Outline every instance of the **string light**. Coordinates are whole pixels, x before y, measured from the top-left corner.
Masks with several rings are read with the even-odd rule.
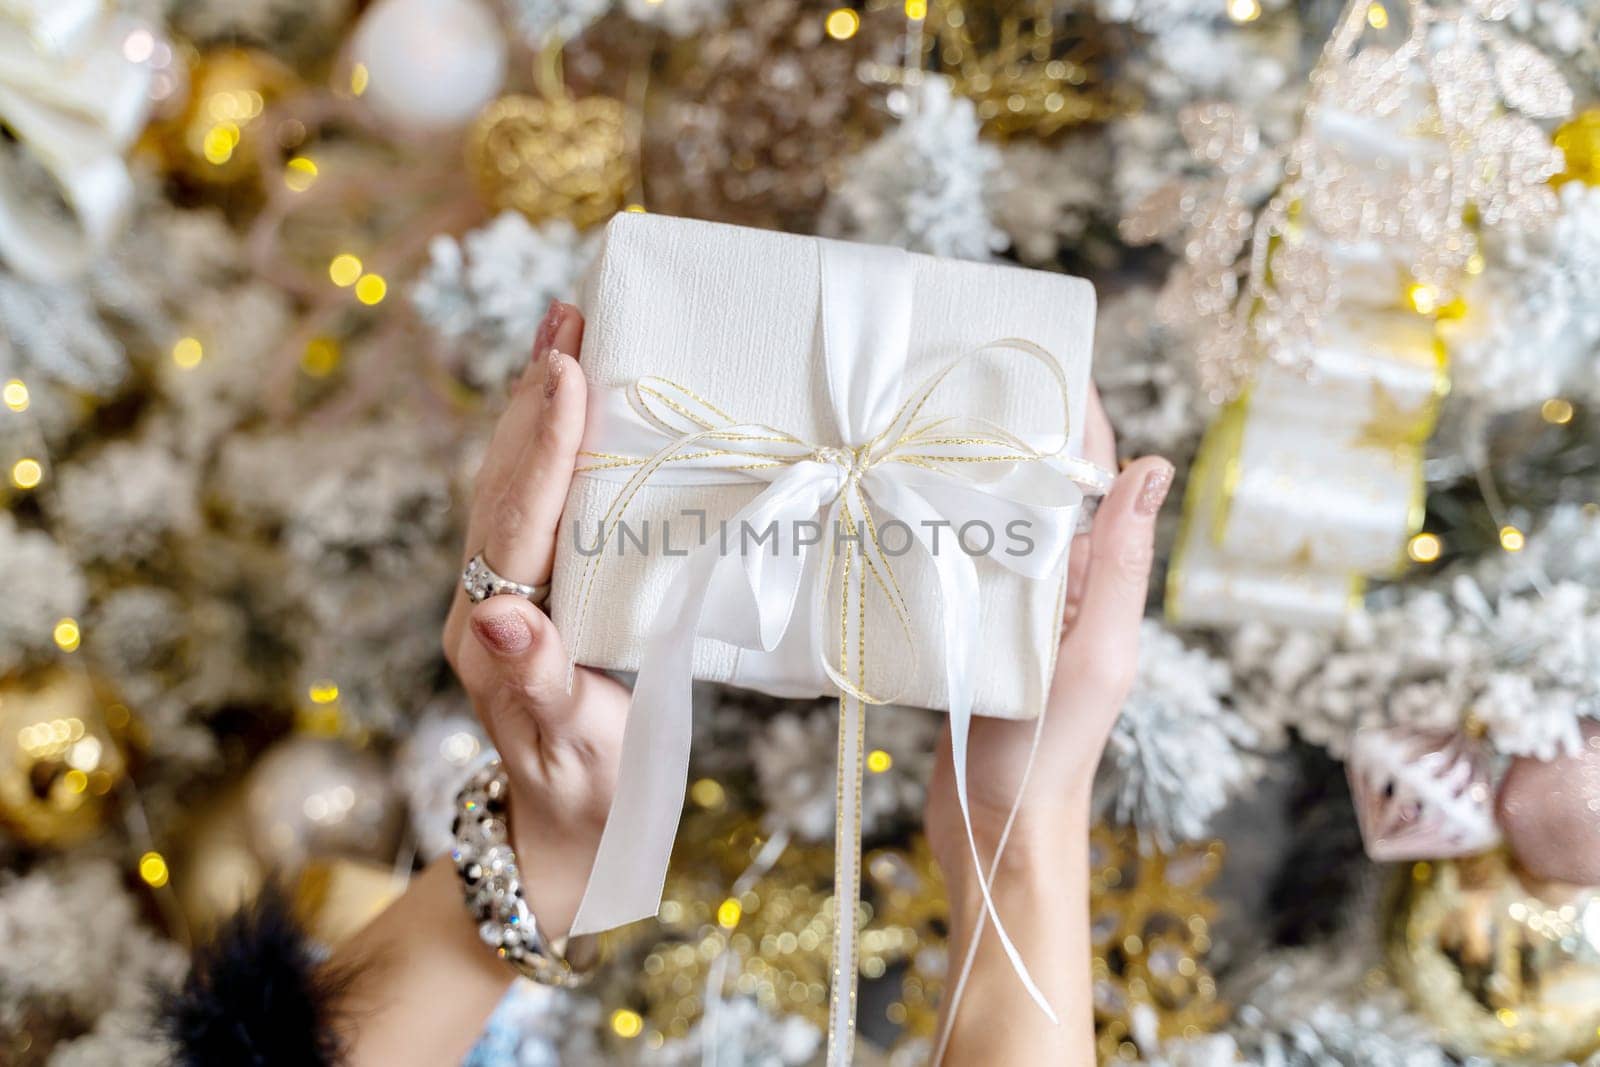
[[[82,634],[80,626],[76,620],[70,617],[64,617],[55,624],[52,634],[54,641],[60,649],[66,652],[74,652],[80,647]]]
[[[1259,0],[1227,0],[1227,11],[1229,18],[1238,23],[1244,23],[1253,21],[1259,18],[1262,13],[1262,9]]]
[[[1389,14],[1384,4],[1373,2],[1367,9],[1366,18],[1368,23],[1372,28],[1381,30],[1389,26]]]
[[[319,337],[308,342],[300,362],[301,368],[309,377],[322,378],[326,377],[336,369],[340,361],[341,355],[340,347],[337,341],[331,338]]]
[[[721,902],[717,910],[717,921],[720,926],[730,930],[737,926],[742,916],[743,909],[741,903],[738,899],[730,897]]]
[[[323,680],[312,683],[309,688],[309,697],[314,704],[329,704],[337,701],[339,694],[339,689],[336,683],[330,680]]]
[[[1520,552],[1525,546],[1526,540],[1524,533],[1514,525],[1507,524],[1500,527],[1499,536],[1501,547],[1506,551],[1512,553]]]
[[[355,288],[356,297],[362,303],[369,306],[377,305],[385,298],[387,291],[387,283],[381,275],[369,273],[362,276],[357,282]]]
[[[613,1032],[623,1038],[628,1039],[637,1038],[643,1029],[643,1019],[638,1013],[628,1009],[619,1009],[613,1012],[610,1022]]]
[[[1439,559],[1442,552],[1442,541],[1437,535],[1429,532],[1424,532],[1414,535],[1409,541],[1407,547],[1407,553],[1410,559],[1418,563],[1432,563]]]
[[[904,8],[906,17],[914,21],[920,21],[926,18],[928,10],[927,0],[905,0]]]
[[[21,490],[31,490],[39,485],[43,477],[43,466],[38,460],[30,457],[25,457],[16,461],[11,468],[10,477],[11,482],[14,487]]]
[[[350,76],[350,91],[356,96],[361,96],[367,89],[370,78],[368,68],[362,63],[356,63],[352,68]]]
[[[10,379],[0,390],[0,399],[11,412],[21,413],[26,411],[30,404],[30,395],[27,386],[19,379]]]
[[[241,138],[240,128],[234,122],[227,121],[214,124],[203,137],[202,150],[205,159],[213,165],[220,166],[229,161]]]
[[[884,749],[874,749],[866,756],[866,768],[873,773],[883,773],[890,769],[893,762],[891,754]]]
[[[1542,418],[1547,422],[1556,425],[1567,425],[1574,416],[1574,407],[1571,402],[1563,398],[1554,397],[1544,401],[1540,410]]]
[[[341,287],[348,287],[355,284],[362,275],[363,267],[361,260],[355,255],[348,253],[342,253],[337,255],[330,261],[329,270],[330,279],[337,285]]]
[[[319,171],[315,161],[302,155],[289,159],[285,166],[284,180],[287,187],[293,192],[302,192],[309,188],[318,175]]]
[[[155,40],[153,34],[147,29],[140,28],[132,31],[124,39],[122,51],[124,56],[130,63],[141,64],[151,60],[155,50]]]
[[[159,852],[151,850],[144,853],[139,860],[138,869],[141,879],[153,888],[161,888],[168,884],[169,878],[169,868],[164,858]]]
[[[184,337],[175,343],[170,354],[174,363],[182,369],[191,369],[201,362],[204,354],[201,342],[194,337]]]
[[[700,807],[709,810],[719,809],[724,805],[726,797],[724,787],[713,778],[702,778],[695,781],[690,788],[690,797],[693,802]]]
[[[1407,300],[1412,309],[1419,314],[1428,315],[1437,310],[1439,305],[1439,294],[1436,288],[1424,282],[1415,282],[1407,288]]]
[[[860,26],[860,15],[851,8],[840,7],[829,13],[825,21],[825,29],[828,35],[836,40],[847,40],[856,34]]]

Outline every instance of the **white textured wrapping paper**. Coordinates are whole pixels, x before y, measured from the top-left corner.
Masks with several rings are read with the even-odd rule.
[[[820,353],[820,275],[817,239],[646,214],[623,214],[612,220],[580,298],[587,322],[580,362],[592,385],[621,388],[649,375],[677,382],[742,422],[767,424],[819,444],[838,441]],[[1019,337],[1042,346],[1060,363],[1070,388],[1071,453],[1080,451],[1095,300],[1088,282],[1058,274],[912,255],[914,302],[905,379],[907,392],[954,359],[998,338]],[[627,522],[638,531],[648,522],[651,551],[608,543],[595,574],[575,659],[605,669],[637,670],[646,634],[682,558],[661,552],[663,522],[675,552],[699,543],[701,510],[712,533],[764,488],[756,483],[720,485],[647,484],[628,507]],[[1042,709],[1059,634],[1066,559],[1049,580],[1031,580],[978,555],[978,602],[950,608],[978,614],[985,643],[978,658],[974,710],[981,715],[1031,719]],[[939,587],[923,554],[910,551],[894,560],[895,575],[911,609],[917,652],[910,653],[897,618],[881,596],[868,600],[869,688],[908,705],[946,707]],[[930,411],[983,417],[1019,435],[1059,439],[1060,401],[1058,386],[1032,361],[984,357],[965,362],[931,399]],[[589,559],[577,551],[574,536],[590,546],[619,489],[615,481],[582,474],[575,479],[558,540],[549,610],[568,639],[577,632],[581,579]],[[831,695],[838,691],[820,669],[790,678],[761,677],[743,665],[739,648],[701,637],[693,653],[693,676],[791,696]],[[1013,543],[1001,529],[994,552]],[[983,531],[974,530],[971,546],[982,547]]]

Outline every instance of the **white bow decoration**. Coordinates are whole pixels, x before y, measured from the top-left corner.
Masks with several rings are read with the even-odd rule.
[[[849,1063],[853,1041],[856,979],[856,904],[860,889],[860,795],[864,741],[863,705],[895,699],[870,690],[865,604],[868,594],[888,598],[909,640],[912,626],[878,530],[897,519],[932,564],[942,598],[940,627],[958,797],[987,912],[1012,964],[1036,1004],[1055,1018],[996,914],[971,827],[966,784],[967,745],[976,679],[978,572],[971,556],[936,530],[981,521],[998,530],[1023,521],[1036,544],[1026,553],[993,552],[988,557],[1033,580],[1059,575],[1085,489],[1103,493],[1112,475],[1085,461],[1067,456],[1070,396],[1065,372],[1051,354],[1025,339],[998,340],[967,353],[907,393],[902,384],[910,333],[913,276],[905,252],[820,241],[822,358],[839,440],[819,445],[766,425],[743,423],[674,383],[647,377],[624,389],[593,388],[581,474],[621,485],[599,533],[601,547],[644,485],[766,484],[764,489],[728,522],[727,529],[777,532],[775,541],[711,537],[686,555],[665,594],[644,645],[623,744],[616,794],[572,934],[594,933],[656,915],[682,806],[690,759],[692,654],[698,636],[739,646],[742,670],[771,680],[826,677],[840,694],[834,965],[828,1062]],[[930,414],[932,397],[957,366],[984,353],[1033,360],[1051,376],[1062,396],[1059,438],[1042,447],[980,418]],[[585,563],[572,648],[579,647],[590,587],[602,560],[599,551]],[[796,532],[825,514],[816,543]]]
[[[150,65],[128,58],[130,35],[152,31],[120,19],[106,18],[100,0],[0,0],[0,121],[52,177],[72,218],[67,221],[45,219],[35,198],[25,197],[17,174],[4,172],[5,158],[0,155],[0,256],[18,273],[36,281],[57,284],[85,269],[94,254],[106,247],[123,222],[133,196],[133,184],[122,154],[142,129],[149,109]]]

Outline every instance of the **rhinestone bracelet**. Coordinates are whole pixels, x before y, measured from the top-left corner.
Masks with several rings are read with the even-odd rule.
[[[451,828],[456,843],[451,853],[464,890],[466,904],[476,920],[480,939],[524,976],[540,984],[572,988],[586,983],[599,961],[598,939],[590,937],[549,941],[542,934],[523,893],[517,860],[509,841],[508,817],[509,781],[499,760],[492,760],[472,775],[457,795],[457,813]]]

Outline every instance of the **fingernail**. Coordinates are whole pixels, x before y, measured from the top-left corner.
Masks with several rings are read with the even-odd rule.
[[[1174,473],[1174,466],[1163,459],[1160,464],[1147,475],[1135,503],[1135,511],[1142,516],[1152,516],[1159,511],[1170,489]]]
[[[546,312],[539,325],[534,341],[533,350],[535,354],[545,351],[550,344],[559,325],[561,314],[561,304],[552,298]]]
[[[546,358],[546,377],[544,387],[544,394],[547,399],[553,397],[560,386],[560,382],[565,370],[565,363],[557,349],[551,347]]]
[[[521,615],[514,612],[483,617],[475,617],[472,621],[473,630],[490,651],[504,655],[519,653],[527,648],[532,642],[532,632],[527,622]]]

